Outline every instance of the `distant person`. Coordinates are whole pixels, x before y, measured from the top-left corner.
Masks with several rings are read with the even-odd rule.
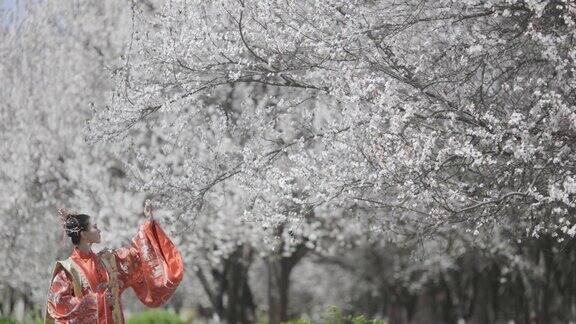
[[[139,299],[148,307],[159,307],[173,294],[183,277],[183,263],[180,253],[152,216],[152,207],[148,199],[143,210],[148,219],[140,227],[137,234],[133,237],[131,246],[124,247],[113,251],[106,249],[96,254],[91,249],[91,244],[100,242],[100,231],[88,215],[70,213],[62,209],[59,210],[60,219],[66,233],[75,246],[69,259],[57,262],[53,272],[44,315],[44,323],[116,323],[124,323],[120,294],[126,289],[132,287]]]

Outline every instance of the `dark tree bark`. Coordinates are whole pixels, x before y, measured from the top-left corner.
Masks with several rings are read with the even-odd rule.
[[[288,320],[289,292],[290,275],[295,265],[303,258],[307,251],[307,248],[301,243],[290,257],[285,257],[276,255],[268,257],[266,261],[266,264],[268,272],[268,308],[269,324],[277,324]]]
[[[255,307],[252,295],[248,282],[248,278],[249,262],[252,258],[252,252],[250,248],[242,247],[234,253],[233,260],[228,267],[227,278],[228,285],[226,293],[227,297],[226,318],[226,323],[251,323],[255,321]]]
[[[212,280],[212,284],[202,270],[198,269],[196,272],[208,296],[214,312],[222,319],[231,324],[240,323],[253,323],[255,320],[255,305],[251,290],[248,281],[248,273],[252,260],[252,248],[245,246],[241,246],[224,261],[222,268],[216,269],[211,269]]]

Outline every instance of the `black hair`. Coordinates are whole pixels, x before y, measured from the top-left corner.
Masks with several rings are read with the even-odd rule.
[[[79,235],[83,231],[88,231],[90,216],[85,214],[70,214],[66,219],[65,226],[66,234],[70,237],[73,244],[75,245],[79,245],[81,236]]]

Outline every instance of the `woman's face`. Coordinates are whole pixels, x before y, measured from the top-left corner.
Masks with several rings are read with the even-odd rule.
[[[87,230],[81,233],[82,237],[86,243],[100,243],[101,238],[100,234],[100,230],[98,228],[96,223],[92,223],[91,219]]]

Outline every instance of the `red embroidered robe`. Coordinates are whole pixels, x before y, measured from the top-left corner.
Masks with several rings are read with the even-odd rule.
[[[146,221],[139,229],[138,233],[133,237],[131,246],[121,248],[113,252],[117,274],[118,298],[111,306],[107,304],[104,290],[98,288],[100,284],[113,283],[100,255],[92,253],[85,253],[75,248],[70,257],[81,283],[81,296],[76,296],[74,286],[74,276],[59,263],[54,272],[47,300],[46,311],[46,323],[107,323],[124,322],[119,296],[125,289],[132,287],[139,299],[146,305],[150,307],[157,307],[163,304],[175,291],[183,276],[183,264],[179,251],[155,221]]]

